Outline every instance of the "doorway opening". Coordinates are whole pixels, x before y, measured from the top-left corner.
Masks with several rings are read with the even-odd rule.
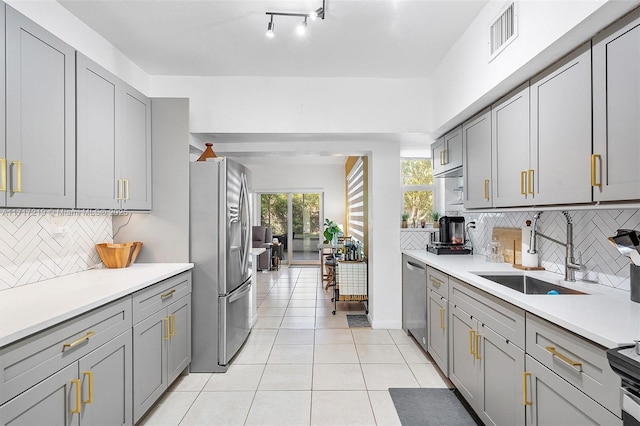
[[[322,194],[317,192],[284,192],[280,193],[260,193],[260,226],[271,227],[273,236],[282,246],[282,261],[291,265],[319,265],[318,245],[322,234],[321,222],[320,222],[322,206]]]

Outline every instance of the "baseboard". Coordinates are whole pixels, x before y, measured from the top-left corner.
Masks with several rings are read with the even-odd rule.
[[[401,329],[402,327],[402,321],[373,321],[371,315],[369,313],[368,318],[370,323],[373,329]]]

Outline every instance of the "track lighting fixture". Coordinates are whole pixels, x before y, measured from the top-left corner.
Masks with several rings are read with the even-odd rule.
[[[307,25],[307,21],[309,17],[313,22],[318,18],[325,19],[325,14],[326,0],[322,0],[322,7],[320,7],[315,10],[308,13],[300,13],[278,12],[266,12],[266,15],[270,15],[270,20],[268,24],[266,35],[270,38],[274,38],[274,16],[284,16],[301,17],[305,20],[299,24],[296,29],[297,33],[302,36],[306,33]]]

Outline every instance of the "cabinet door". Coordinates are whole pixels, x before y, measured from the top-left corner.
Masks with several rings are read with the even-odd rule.
[[[445,137],[443,136],[436,140],[431,146],[432,171],[432,175],[435,176],[445,171],[445,160],[444,156],[445,152]]]
[[[480,406],[477,410],[479,415],[485,424],[504,425],[523,425],[525,421],[525,412],[523,402],[523,385],[522,377],[524,370],[525,358],[524,351],[486,326],[480,326],[477,333],[481,336],[477,350],[480,354],[480,384],[482,397]]]
[[[462,166],[462,149],[463,143],[462,126],[459,126],[452,130],[445,135],[444,148],[444,154],[443,156],[445,165],[444,170],[449,171],[458,168]]]
[[[443,297],[439,295],[433,290],[429,288],[428,293],[428,306],[427,304],[428,319],[427,323],[429,332],[428,337],[428,351],[445,375],[448,375],[448,329],[447,325],[448,321],[448,308],[447,300]]]
[[[477,407],[479,403],[480,394],[479,381],[479,365],[475,351],[477,344],[475,336],[477,323],[473,318],[454,304],[449,303],[449,378],[453,382],[464,398],[469,403],[471,407]]]
[[[77,194],[76,207],[81,208],[114,209],[119,207],[118,183],[115,173],[116,149],[116,112],[117,78],[78,52],[77,57]]]
[[[6,206],[11,207],[56,208],[75,208],[75,50],[11,8],[6,6],[6,155],[10,178]]]
[[[533,173],[529,171],[529,153],[530,149],[529,132],[529,87],[527,82],[512,94],[498,103],[492,106],[492,185],[493,207],[500,207],[526,205],[533,204],[533,192],[529,191],[527,185],[529,177],[533,178]]]
[[[591,120],[591,52],[589,42],[572,54],[532,81],[530,86],[531,106],[531,166],[534,176],[527,183],[533,183],[533,188],[528,188],[529,192],[534,192],[535,205],[570,203],[586,203],[592,200],[590,168],[592,131]]]
[[[6,207],[6,202],[8,185],[7,174],[7,161],[5,147],[5,94],[5,85],[0,83],[0,207]],[[0,11],[0,81],[5,82],[5,8],[1,6]]]
[[[170,338],[169,319],[165,308],[137,324],[133,328],[133,384],[133,411],[134,423],[138,421],[162,394],[168,386],[167,373],[167,342]]]
[[[140,93],[125,85],[122,85],[119,96],[118,111],[118,126],[117,133],[118,143],[116,147],[117,161],[116,159],[118,177],[123,179],[123,196],[122,207],[131,210],[151,210],[151,204],[151,107],[150,100]]]
[[[492,161],[491,154],[492,150],[491,141],[491,111],[488,110],[479,116],[465,123],[462,128],[463,142],[464,193],[465,195],[464,204],[465,208],[480,208],[492,206],[491,191],[491,184]]]
[[[168,312],[170,320],[170,338],[168,341],[168,352],[167,356],[168,368],[168,383],[172,383],[189,364],[191,360],[191,295],[188,295],[168,307]]]
[[[594,157],[594,201],[640,200],[640,145],[638,141],[640,134],[640,60],[640,13],[636,12],[618,22],[594,39],[593,52],[593,150]]]
[[[527,425],[574,425],[578,426],[593,425],[622,425],[622,420],[614,415],[599,404],[581,392],[528,355],[526,357],[525,394],[530,405],[525,406]]]
[[[81,410],[80,391],[80,381],[72,382],[78,379],[78,363],[73,363],[9,401],[0,407],[0,425],[39,425],[62,426],[79,426],[80,415],[71,411]]]
[[[85,425],[100,425],[111,426],[132,424],[132,411],[131,407],[132,389],[132,332],[129,330],[84,357],[79,362],[79,372],[82,383],[82,401],[81,422]]]

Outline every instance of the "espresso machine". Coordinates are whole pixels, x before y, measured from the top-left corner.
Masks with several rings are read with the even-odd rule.
[[[439,230],[435,238],[436,233],[432,233],[432,240],[427,246],[427,251],[438,255],[445,254],[472,254],[472,249],[466,246],[465,223],[465,219],[461,216],[442,216],[439,220]]]

